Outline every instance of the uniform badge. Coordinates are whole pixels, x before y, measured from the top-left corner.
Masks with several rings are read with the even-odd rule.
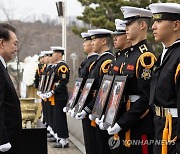
[[[66,74],[62,74],[62,77],[63,79],[66,78]]]
[[[133,71],[134,69],[134,65],[127,65],[127,70]]]
[[[119,71],[119,67],[118,66],[114,66],[113,69],[113,70],[118,72]]]
[[[143,68],[143,73],[141,74],[141,78],[144,78],[144,80],[152,78],[151,77],[151,70],[145,68],[144,70]]]

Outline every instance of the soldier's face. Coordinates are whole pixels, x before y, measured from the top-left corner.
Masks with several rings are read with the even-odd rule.
[[[139,24],[136,20],[126,25],[126,33],[127,39],[132,41],[135,40],[136,40],[136,39],[139,34],[139,33],[141,30],[140,24]]]
[[[170,36],[175,33],[180,33],[180,21],[173,21],[161,20],[157,20],[157,22],[156,20],[152,26],[154,36],[156,41],[159,41],[165,43],[169,41],[169,36]],[[175,26],[175,22],[177,22],[176,24]]]
[[[85,53],[89,53],[93,51],[93,47],[91,43],[93,41],[89,40],[85,40],[87,41],[84,41],[83,45],[83,49]]]
[[[18,41],[15,33],[11,31],[9,31],[10,39],[7,41],[3,39],[0,39],[0,45],[3,51],[1,52],[3,52],[2,55],[6,62],[7,62],[13,59],[14,56],[17,51],[17,47]]]
[[[127,34],[123,34],[119,35],[115,35],[113,40],[114,42],[114,47],[117,49],[121,49],[119,50],[123,49],[124,49],[124,48],[128,42],[126,35]]]
[[[43,57],[39,59],[39,61],[42,65],[44,62],[44,57]]]
[[[103,45],[103,38],[95,38],[97,39],[93,39],[91,45],[92,43],[92,46],[95,52],[98,53],[100,52]]]

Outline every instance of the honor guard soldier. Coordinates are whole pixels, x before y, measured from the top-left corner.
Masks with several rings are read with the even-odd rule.
[[[35,79],[34,84],[35,84],[35,88],[38,88],[39,86],[39,84],[43,70],[44,70],[44,65],[45,67],[44,62],[44,52],[42,51],[39,55],[38,61],[39,61],[38,67],[35,75]]]
[[[50,92],[52,85],[53,80],[54,78],[54,74],[56,66],[54,59],[53,55],[52,57],[53,51],[51,51],[53,50],[49,51],[49,54],[48,59],[49,63],[47,67],[46,77],[43,93],[43,95],[45,99],[44,99],[46,102],[47,120],[48,130],[49,130],[51,135],[49,136],[48,134],[49,139],[47,140],[50,142],[56,141],[55,139],[54,141],[55,131],[54,133],[53,117],[53,108],[51,104],[52,104],[51,100],[49,98],[48,93]]]
[[[139,154],[152,153],[153,149],[152,145],[148,144],[153,138],[153,114],[149,107],[149,93],[151,77],[152,68],[156,59],[150,47],[147,43],[146,39],[147,35],[147,31],[151,20],[152,14],[149,10],[133,7],[125,6],[121,7],[124,17],[126,21],[126,31],[127,39],[131,41],[132,45],[129,52],[128,51],[128,56],[122,66],[120,74],[127,77],[125,88],[123,94],[125,99],[121,99],[121,108],[126,110],[120,112],[117,118],[117,121],[114,126],[107,129],[109,134],[111,135],[119,133],[121,131],[125,133],[124,145],[127,147],[126,150],[127,153],[137,153]],[[132,144],[138,140],[139,144]]]
[[[115,19],[115,22],[116,30],[112,33],[114,37],[113,36],[114,44],[114,48],[118,50],[115,55],[115,59],[112,62],[108,72],[109,75],[115,75],[113,76],[120,75],[121,69],[124,64],[125,60],[128,58],[128,54],[130,50],[131,43],[128,39],[127,41],[126,33],[126,29],[125,31],[126,26],[124,21],[119,19]],[[122,140],[124,137],[124,133],[120,132],[119,135],[120,142],[121,142],[119,146],[115,148],[111,148],[111,153],[115,154],[117,153],[121,153],[121,154],[125,153],[125,147],[123,144]],[[103,115],[101,119],[102,120],[100,120],[96,118],[96,122],[99,126],[101,130],[105,130],[108,128],[105,128],[103,123],[104,115]]]
[[[64,56],[64,48],[58,46],[56,47],[51,47],[51,50],[53,50],[53,57],[56,62],[55,74],[51,91],[46,94],[47,98],[51,101],[51,105],[53,105],[53,118],[54,126],[55,130],[54,130],[57,135],[58,142],[52,147],[56,148],[67,148],[69,147],[68,142],[69,133],[68,132],[67,122],[66,113],[63,112],[63,109],[66,105],[68,98],[68,92],[67,85],[69,81],[70,71],[70,70],[67,64],[62,59],[63,54]]]
[[[99,54],[99,56],[92,66],[88,78],[94,78],[94,82],[92,88],[92,92],[90,92],[90,94],[87,105],[82,111],[82,112],[77,114],[76,117],[77,119],[81,119],[85,118],[86,115],[91,113],[93,108],[98,91],[102,80],[104,75],[108,73],[108,70],[110,66],[110,64],[114,58],[114,56],[110,50],[109,48],[110,40],[112,38],[110,38],[112,31],[105,29],[97,29],[93,30],[88,30],[88,32],[91,36],[92,42],[93,47],[95,52]],[[110,152],[108,142],[109,136],[107,133],[107,132],[100,130],[99,127],[95,127],[95,119],[90,115],[89,117],[92,121],[91,125],[95,128],[93,128],[94,136],[92,136],[94,143],[93,145],[95,146],[95,154],[109,153]]]
[[[128,39],[127,41],[126,33],[126,29],[125,31],[126,26],[124,21],[119,19],[115,19],[115,22],[116,30],[112,33],[114,37],[113,38],[114,44],[114,48],[118,50],[115,55],[115,59],[112,61],[111,66],[108,72],[109,75],[120,75],[120,71],[122,63],[124,62],[127,57],[128,59],[128,53],[130,45],[131,47],[131,43]]]
[[[90,67],[96,60],[98,56],[98,54],[94,52],[93,46],[91,45],[92,41],[91,37],[89,33],[81,33],[81,35],[84,40],[83,47],[84,51],[87,55],[87,56],[84,61],[80,65],[78,73],[80,78],[83,78],[83,82],[81,87],[83,88],[86,81],[88,77],[89,73],[91,69]],[[92,131],[91,122],[88,117],[86,117],[83,119],[82,120],[83,131],[84,139],[85,144],[86,154],[91,154],[95,153],[92,135]],[[81,90],[82,92],[82,89]]]
[[[154,123],[155,131],[155,141],[163,141],[156,145],[155,143],[154,154],[180,154],[180,121],[179,117],[180,109],[180,4],[172,3],[154,3],[149,6],[153,14],[153,18],[154,22],[152,26],[154,36],[156,41],[163,43],[164,49],[162,53],[159,57],[157,61],[153,70],[153,75],[151,85],[150,94],[150,103],[153,107],[155,111]]]
[[[43,51],[44,57],[44,63],[43,67],[40,81],[39,86],[37,93],[37,95],[41,97],[42,99],[42,108],[43,118],[43,122],[46,126],[47,127],[48,127],[47,120],[47,109],[46,105],[47,106],[44,95],[44,89],[46,78],[47,72],[49,68],[48,69],[49,59],[49,51]],[[47,130],[49,131],[49,127]]]
[[[52,129],[51,114],[51,106],[50,102],[47,98],[46,94],[49,81],[49,75],[53,66],[53,59],[52,57],[53,51],[49,50],[51,51],[47,51],[45,52],[46,58],[45,56],[45,61],[47,61],[47,65],[44,72],[44,78],[43,85],[41,89],[41,95],[40,95],[43,100],[42,104],[43,103],[44,104],[43,107],[44,112],[43,116],[45,117],[46,121],[45,120],[47,128],[47,129],[50,133],[51,134],[50,137],[53,135],[54,135],[54,133]]]

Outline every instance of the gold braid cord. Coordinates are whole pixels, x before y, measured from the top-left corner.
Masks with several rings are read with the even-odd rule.
[[[100,70],[102,70],[102,71],[104,74],[108,73],[109,68],[110,64],[112,61],[113,60],[106,60],[106,62],[105,60],[101,66]],[[101,71],[100,71],[100,72],[101,72]]]
[[[58,70],[58,75],[59,73],[60,72],[65,73],[69,70],[68,69],[65,65],[61,65],[63,66],[60,66]]]
[[[54,94],[49,98],[49,102],[50,101],[52,106],[56,105],[55,104],[55,101]],[[53,91],[55,88],[55,83],[52,88]]]
[[[175,75],[175,82],[176,84],[177,77],[180,72],[180,63],[177,67]]]
[[[166,117],[166,121],[164,131],[163,129],[162,142],[162,154],[167,154],[168,149],[167,148],[168,142],[171,143],[176,141],[177,140],[177,136],[172,140],[171,141],[172,129],[172,118],[171,114],[168,114]]]
[[[140,62],[142,66],[147,69],[151,69],[153,66],[155,62],[156,60],[157,62],[157,59],[153,53],[149,52],[144,52],[146,53],[141,54],[137,61],[136,68],[136,77],[138,77],[138,72],[139,64]],[[145,64],[144,59],[148,57],[152,58],[151,59],[151,63],[148,65]]]
[[[91,120],[91,125],[92,127],[96,127],[96,123],[95,120]]]
[[[92,67],[93,66],[95,62],[92,62],[90,66],[89,67],[89,73],[91,71]]]
[[[125,145],[126,147],[130,147],[131,146],[129,140],[130,142],[130,128],[125,134]],[[126,107],[127,112],[130,108],[131,104],[130,100],[128,100],[126,106]]]

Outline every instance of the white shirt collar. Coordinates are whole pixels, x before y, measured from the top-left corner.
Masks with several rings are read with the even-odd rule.
[[[5,68],[6,68],[6,64],[4,59],[0,54],[0,59]]]
[[[168,49],[168,47],[167,49],[163,43],[162,42],[163,47],[163,51],[161,57],[161,65],[163,60],[163,59]],[[180,40],[178,40],[174,42],[173,45],[180,42]]]
[[[168,49],[164,47],[166,46],[162,43],[163,47],[163,51],[161,57],[161,65],[163,60],[163,59]]]

